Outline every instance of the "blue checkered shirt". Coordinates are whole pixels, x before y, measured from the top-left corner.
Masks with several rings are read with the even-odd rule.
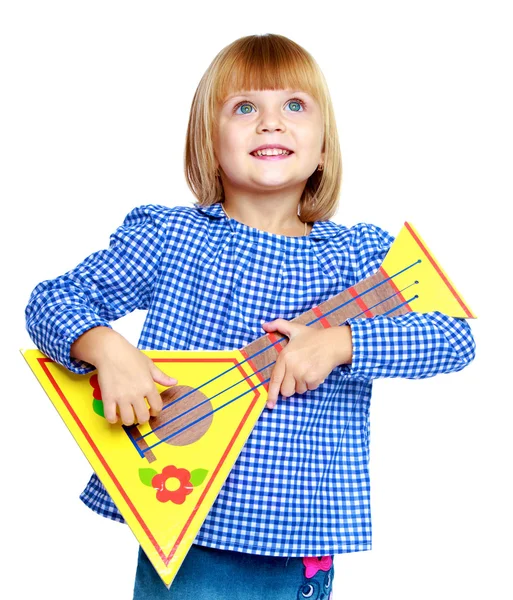
[[[88,373],[93,366],[70,357],[70,345],[84,332],[94,326],[105,326],[135,309],[148,310],[139,342],[140,349],[185,350],[222,350],[242,348],[265,333],[260,324],[279,317],[290,320],[376,272],[394,239],[378,226],[361,223],[349,228],[331,221],[316,221],[309,236],[291,237],[264,232],[226,217],[219,203],[210,207],[145,205],[133,210],[111,237],[109,248],[96,252],[71,271],[55,279],[41,282],[33,291],[26,312],[28,330],[35,344],[46,354],[75,373]],[[389,377],[422,378],[461,370],[474,358],[475,344],[468,322],[438,313],[420,314],[413,312],[402,316],[350,319],[353,339],[353,364],[336,367],[319,388],[287,398],[280,397],[274,410],[264,410],[195,539],[195,544],[227,550],[275,556],[319,556],[371,549],[371,531],[369,471],[369,409],[373,379]],[[80,497],[89,508],[118,522],[124,520],[95,473]]]

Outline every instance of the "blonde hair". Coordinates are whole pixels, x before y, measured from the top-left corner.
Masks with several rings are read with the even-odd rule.
[[[306,91],[320,104],[324,126],[324,162],[322,171],[316,170],[308,179],[299,203],[299,216],[304,223],[330,219],[337,211],[342,175],[342,160],[333,107],[325,78],[313,57],[299,45],[286,37],[277,34],[243,36],[222,49],[207,68],[196,90],[191,107],[186,137],[185,160],[185,175],[187,184],[202,206],[209,206],[224,200],[224,191],[221,179],[217,171],[213,141],[213,135],[217,128],[217,115],[220,104],[232,93],[243,90],[293,89]]]

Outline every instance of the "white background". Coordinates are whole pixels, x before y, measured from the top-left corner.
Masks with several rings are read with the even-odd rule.
[[[11,598],[29,599],[40,592],[53,599],[131,599],[138,544],[128,528],[101,518],[86,509],[78,498],[91,469],[18,351],[33,345],[24,328],[24,309],[31,291],[39,281],[58,276],[107,243],[109,236],[133,207],[147,203],[191,205],[194,200],[183,175],[184,141],[191,101],[199,80],[215,55],[234,39],[248,34],[282,33],[307,49],[320,64],[330,87],[342,146],[344,174],[339,211],[333,220],[347,225],[370,220],[396,234],[405,220],[412,221],[478,317],[472,324],[478,348],[476,360],[464,371],[423,381],[378,380],[373,393],[371,457],[374,550],[336,557],[335,598],[367,600],[385,597],[399,600],[512,599],[511,437],[512,417],[510,292],[512,168],[512,24],[504,2],[414,1],[312,3],[214,2],[204,3],[75,1],[18,2],[4,3],[0,11],[0,96],[2,315],[2,511],[3,583]],[[136,344],[143,316],[135,313],[114,326]]]

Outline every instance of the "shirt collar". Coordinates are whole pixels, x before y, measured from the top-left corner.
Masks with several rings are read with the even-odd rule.
[[[328,220],[329,221],[315,221],[312,229],[310,233],[307,237],[310,239],[329,239],[340,233],[340,225]],[[224,218],[228,218],[223,211],[220,201],[214,204],[209,206],[200,206],[198,203],[194,204],[194,208],[210,217],[217,219]]]

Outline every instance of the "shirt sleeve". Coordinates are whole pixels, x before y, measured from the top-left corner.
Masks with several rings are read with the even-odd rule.
[[[401,377],[411,379],[429,378],[438,374],[460,371],[475,358],[475,343],[470,326],[466,320],[454,318],[438,312],[424,313],[411,312],[406,314],[386,317],[379,315],[368,318],[352,318],[345,322],[351,326],[353,346],[353,356],[351,365],[342,365],[342,372],[351,377],[364,381],[389,377]],[[394,239],[391,235],[378,227],[371,225],[362,225],[359,233],[355,263],[355,281],[358,282],[374,274],[382,263]]]
[[[43,281],[34,288],[25,311],[27,331],[35,344],[43,353],[77,374],[87,373],[95,368],[90,364],[70,357],[70,348],[74,341],[86,331],[96,326],[110,326],[110,322],[118,319],[136,309],[147,309],[150,302],[162,252],[167,241],[169,210],[151,205],[135,208],[127,215],[122,225],[111,235],[109,248],[93,253],[74,269],[52,280]]]

